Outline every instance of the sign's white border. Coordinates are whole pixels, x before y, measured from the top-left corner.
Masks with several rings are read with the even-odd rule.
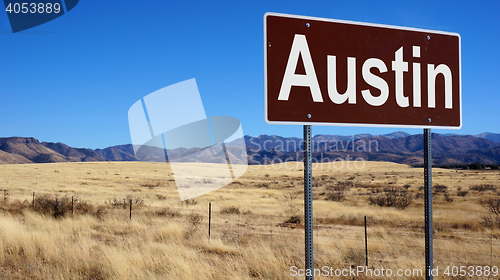
[[[461,59],[461,38],[460,34],[451,32],[439,31],[407,27],[403,27],[388,25],[367,23],[351,21],[322,18],[285,14],[270,12],[264,14],[264,84],[265,90],[264,103],[265,119],[266,123],[271,124],[298,125],[310,125],[333,126],[343,126],[366,127],[386,127],[409,128],[425,128],[448,129],[461,129],[462,125],[462,82]],[[267,29],[266,20],[267,16],[276,16],[289,18],[304,19],[339,23],[384,28],[411,31],[415,31],[436,34],[442,34],[446,35],[457,36],[459,40],[459,96],[460,118],[460,126],[443,126],[421,125],[406,125],[384,124],[345,123],[333,123],[315,122],[269,121],[268,119],[267,102],[268,91],[267,84]]]

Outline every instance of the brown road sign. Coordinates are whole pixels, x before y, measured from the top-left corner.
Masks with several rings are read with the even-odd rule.
[[[461,129],[461,67],[460,34],[454,33],[317,18],[270,13],[264,16],[265,85],[265,121],[272,124],[375,126],[416,127]]]

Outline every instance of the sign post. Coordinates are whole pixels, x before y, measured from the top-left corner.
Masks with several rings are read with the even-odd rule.
[[[306,280],[314,280],[314,275],[313,254],[313,214],[312,181],[312,158],[311,135],[311,125],[303,125],[304,135],[304,150],[303,148],[304,156],[304,214],[305,236],[305,270],[310,272],[310,274],[306,273]]]
[[[431,129],[426,128],[423,133],[424,147],[424,182],[425,226],[425,258],[426,276],[426,280],[432,280],[433,278],[431,273],[433,268],[433,224],[432,201],[432,164],[431,141]]]

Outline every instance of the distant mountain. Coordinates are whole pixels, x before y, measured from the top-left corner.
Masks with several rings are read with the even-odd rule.
[[[312,138],[313,158],[318,162],[332,161],[336,159],[360,159],[374,161],[387,161],[413,165],[423,165],[423,134],[408,135],[396,133],[387,135],[362,137],[356,136],[317,135]],[[499,144],[487,139],[475,137],[470,135],[455,135],[445,136],[438,134],[432,134],[432,147],[433,163],[440,165],[461,164],[477,162],[488,164],[500,162],[495,153]],[[302,149],[302,138],[286,138],[275,136],[262,135],[257,137],[246,136],[247,149],[250,163],[257,164],[295,160],[299,161],[303,160]]]
[[[95,153],[106,160],[115,161],[138,161],[134,154],[133,146],[130,144],[126,144],[128,145],[122,145],[114,146],[103,149],[97,149],[96,148]]]
[[[393,133],[381,135],[381,136],[386,138],[393,139],[402,138],[410,136],[410,134],[405,132],[398,131]]]
[[[494,142],[499,143],[500,143],[500,134],[487,132],[486,133],[482,133],[474,136],[476,137],[488,139]]]
[[[18,164],[31,163],[33,162],[24,157],[20,155],[16,154],[10,153],[0,150],[0,164]]]
[[[79,148],[74,148],[60,142],[56,143],[46,142],[42,142],[41,144],[46,147],[60,154],[65,157],[66,161],[78,162],[97,161],[102,161],[106,159],[91,149]]]
[[[51,149],[46,147],[40,143],[37,139],[30,137],[31,138],[17,137],[10,137],[8,138],[0,138],[0,150],[12,154],[18,155],[23,157],[31,162],[39,163],[50,162],[62,162],[67,161],[65,157]]]
[[[360,159],[372,161],[387,161],[413,165],[423,165],[423,134],[410,135],[403,132],[395,132],[383,135],[359,134],[350,136],[328,135],[315,135],[312,139],[313,158],[318,162],[332,161],[342,159]],[[57,162],[116,161],[143,161],[162,162],[167,159],[165,149],[143,145],[136,156],[132,144],[120,145],[95,150],[82,148],[74,148],[62,143],[40,142],[36,139],[31,137],[9,137],[0,139],[0,164],[42,163]],[[484,133],[479,137],[469,135],[441,134],[432,134],[432,147],[433,163],[440,165],[465,164],[477,162],[485,164],[500,163],[500,142],[493,142],[499,134],[489,133]],[[256,137],[244,136],[249,164],[260,164],[284,161],[303,161],[302,147],[303,139],[295,137],[284,137],[273,135],[261,135]],[[220,156],[209,149],[197,148],[168,150],[169,155],[183,161],[192,162],[202,161],[209,162],[219,162]],[[246,152],[231,143],[227,143],[228,156],[233,160],[237,159],[239,154]]]

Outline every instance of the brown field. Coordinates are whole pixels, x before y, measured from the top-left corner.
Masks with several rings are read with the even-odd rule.
[[[290,163],[272,166],[249,166],[246,174],[231,184],[216,191],[181,203],[168,165],[163,163],[114,162],[68,163],[0,165],[0,190],[6,190],[4,199],[0,199],[0,279],[304,279],[290,275],[290,266],[304,267],[304,231],[302,225],[294,222],[300,219],[302,223],[303,187],[303,163]],[[385,162],[344,162],[335,164],[313,164],[315,268],[326,266],[342,269],[365,264],[364,215],[368,222],[368,266],[373,269],[420,269],[424,267],[423,195],[423,169]],[[490,198],[500,198],[500,170],[453,170],[434,168],[433,175],[434,191],[434,261],[439,270],[439,279],[475,279],[443,276],[446,266],[500,266],[500,220],[481,206],[480,201]],[[367,201],[389,193],[389,187],[413,198],[408,207],[384,207],[372,205]],[[315,279],[386,279],[382,277],[315,277]],[[211,235],[208,239],[208,203],[212,205]],[[68,209],[72,197],[76,198],[74,214]],[[60,212],[47,212],[50,203],[59,207]],[[129,201],[132,200],[132,219],[129,219]],[[417,276],[395,279],[423,279]],[[35,205],[33,209],[33,192],[35,192]]]

